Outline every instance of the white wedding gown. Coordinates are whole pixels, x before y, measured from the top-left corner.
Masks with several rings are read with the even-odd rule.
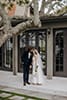
[[[43,69],[42,71],[43,66],[41,58],[39,54],[38,52],[37,61],[33,55],[33,64],[32,77],[32,83],[37,84],[43,84],[44,78]],[[37,69],[37,71],[35,71],[36,67],[37,66],[38,66]]]

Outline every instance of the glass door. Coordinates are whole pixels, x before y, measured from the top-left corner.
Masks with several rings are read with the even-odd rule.
[[[54,55],[55,53],[54,60],[54,75],[57,76],[65,76],[65,72],[64,59],[64,38],[65,38],[64,34],[65,34],[63,29],[57,29],[59,30],[55,30],[54,39],[54,48],[55,46],[54,52],[55,50]]]
[[[4,45],[4,59],[3,57],[4,61],[4,66],[5,70],[11,70],[12,66],[12,41],[11,43],[12,39],[8,39],[8,40]]]
[[[0,69],[2,66],[2,55],[3,57],[2,52],[2,47],[0,47]]]

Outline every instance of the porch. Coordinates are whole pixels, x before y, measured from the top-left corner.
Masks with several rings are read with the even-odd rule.
[[[21,73],[16,74],[18,75],[13,75],[13,72],[3,71],[0,70],[0,88],[3,87],[5,87],[1,89],[3,90],[10,91],[19,93],[23,93],[28,95],[33,96],[44,98],[50,100],[67,100],[67,78],[57,77],[53,77],[52,79],[48,80],[45,75],[44,77],[44,81],[43,85],[31,85],[33,84],[29,85],[23,86],[23,74]],[[31,80],[31,74],[30,76],[30,82]]]

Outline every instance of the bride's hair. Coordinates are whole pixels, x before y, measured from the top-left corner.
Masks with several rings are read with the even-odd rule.
[[[36,56],[38,53],[37,49],[34,49]]]
[[[37,52],[35,51],[36,56],[37,54]]]

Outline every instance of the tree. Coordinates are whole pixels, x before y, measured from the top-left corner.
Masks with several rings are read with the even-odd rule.
[[[67,5],[64,4],[66,4],[65,2],[67,1],[63,0],[42,0],[40,9],[39,11],[39,7],[38,3],[39,5],[40,0],[32,0],[30,3],[29,0],[0,0],[0,46],[2,46],[2,45],[6,40],[14,35],[15,35],[21,32],[22,31],[26,30],[26,29],[34,26],[39,27],[41,27],[40,16],[57,16],[62,15],[67,12]],[[27,7],[31,7],[33,4],[33,13],[34,11],[33,15],[30,15],[29,19],[28,17],[24,17],[22,18],[27,20],[19,24],[14,27],[11,26],[11,23],[12,17],[9,17],[6,12],[5,9],[6,6],[10,11],[12,9],[14,1],[17,5],[18,4],[21,6],[23,4],[27,5]],[[47,8],[47,12],[46,10]]]

